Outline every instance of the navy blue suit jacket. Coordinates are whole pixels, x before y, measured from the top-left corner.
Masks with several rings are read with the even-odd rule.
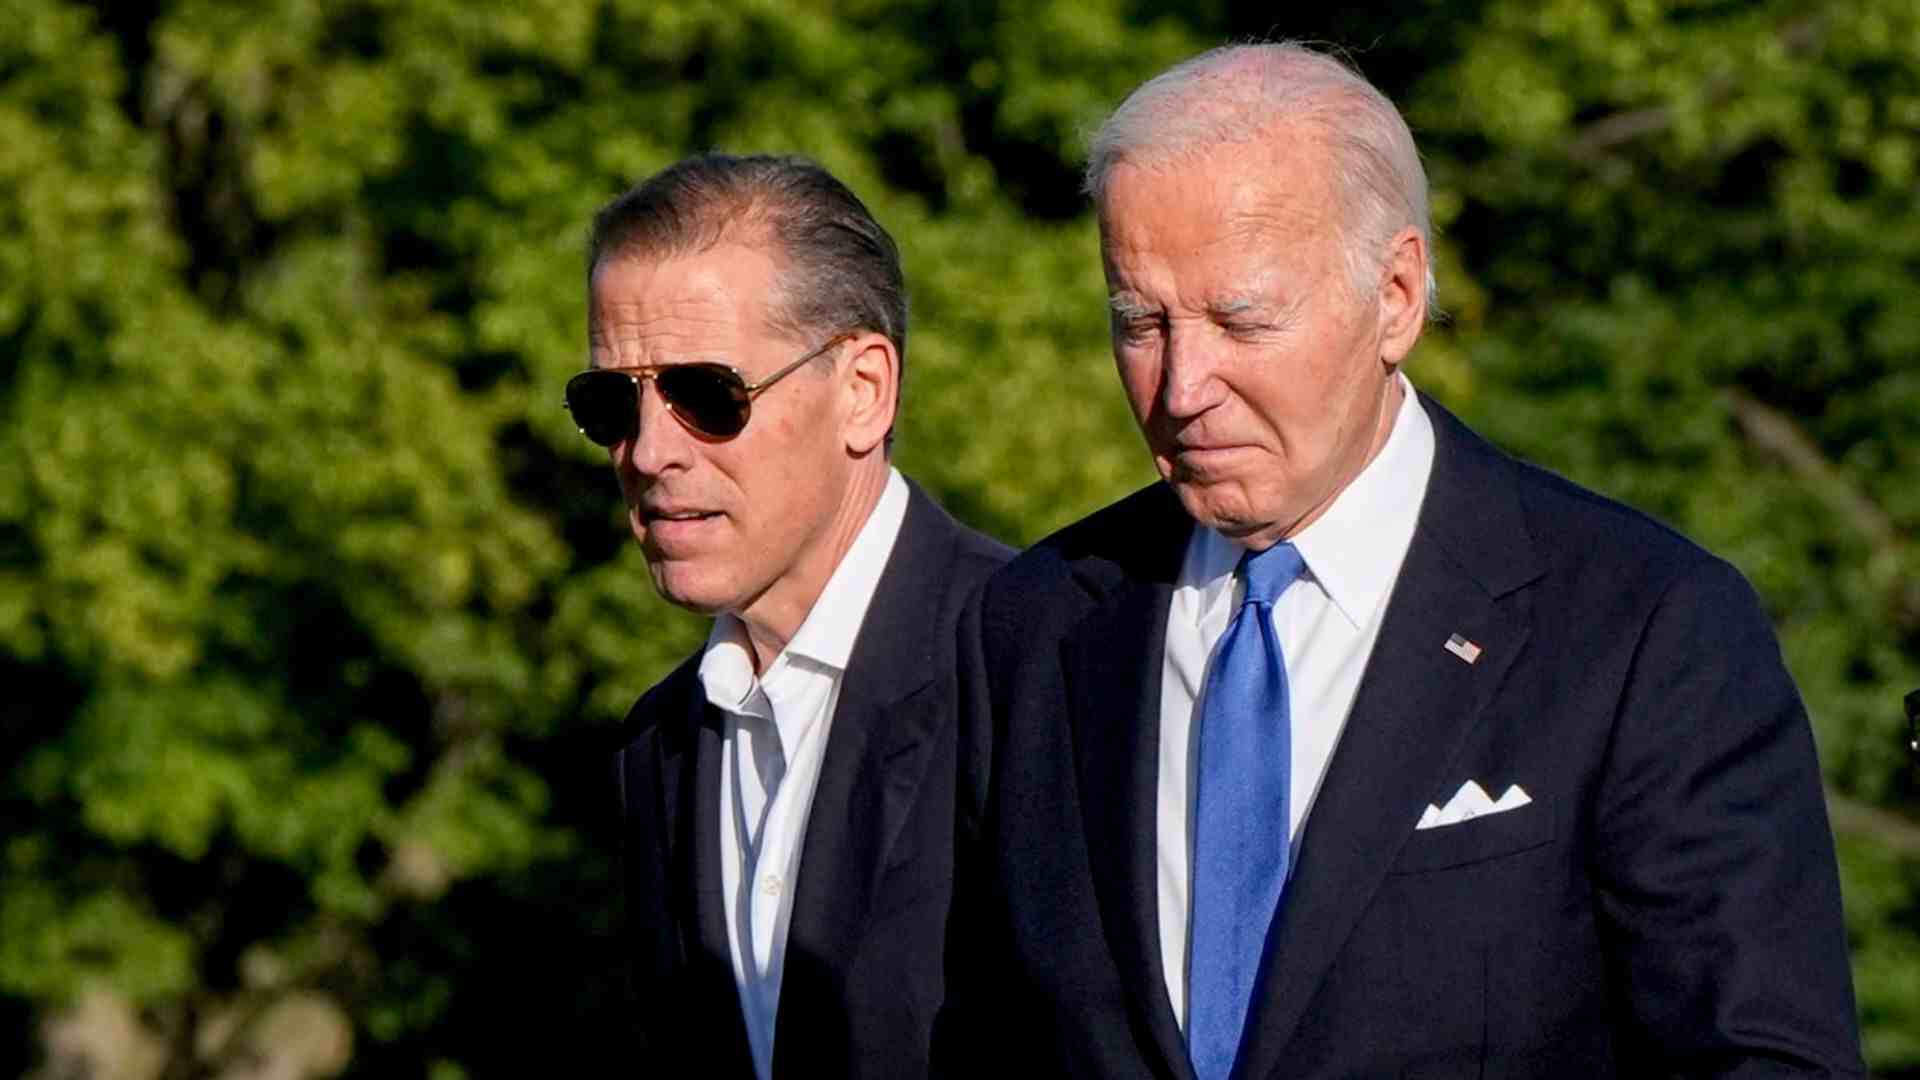
[[[906,1077],[926,1074],[930,1032],[943,992],[942,950],[952,884],[956,761],[955,625],[964,603],[1012,552],[955,521],[913,485],[907,514],[849,659],[806,829],[788,933],[772,1069],[774,1077]],[[635,703],[613,765],[623,836],[638,1061],[644,1075],[751,1079],[753,1070],[731,962],[722,897],[719,774],[724,718],[704,697],[695,654]]]
[[[1242,1054],[1243,1077],[1636,1077],[1862,1073],[1833,849],[1809,724],[1756,596],[1735,570],[1642,515],[1499,453],[1432,401],[1422,400],[1436,427],[1436,460],[1413,540],[1345,728],[1301,835],[1297,863],[1274,924]],[[961,812],[963,879],[950,945],[957,964],[936,1058],[947,1073],[1188,1078],[1192,1072],[1165,986],[1158,935],[1155,830],[1160,681],[1168,603],[1192,524],[1169,488],[1155,485],[1045,540],[994,577],[962,622],[961,664],[969,764]],[[1519,783],[1533,804],[1450,827],[1415,830],[1425,807],[1444,804],[1469,779],[1496,796]],[[1454,634],[1482,647],[1473,664],[1444,647]]]

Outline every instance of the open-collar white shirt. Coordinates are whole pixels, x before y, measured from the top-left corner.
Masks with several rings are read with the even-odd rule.
[[[709,702],[725,714],[719,803],[722,891],[731,958],[755,1071],[760,1080],[769,1080],[786,943],[803,840],[845,672],[863,621],[904,521],[909,500],[906,482],[892,469],[881,497],[794,636],[757,678],[744,624],[733,614],[720,614],[712,627],[698,673]]]
[[[1379,632],[1383,613],[1409,547],[1434,460],[1434,430],[1409,381],[1401,374],[1402,401],[1383,449],[1335,499],[1323,515],[1292,538],[1307,570],[1271,607],[1282,650],[1291,698],[1290,821],[1275,824],[1274,841],[1297,845],[1326,767],[1337,744]],[[1158,916],[1163,968],[1174,1015],[1186,1028],[1196,753],[1201,699],[1209,663],[1239,604],[1244,589],[1234,572],[1245,549],[1211,528],[1194,527],[1169,608],[1161,691],[1157,815]]]

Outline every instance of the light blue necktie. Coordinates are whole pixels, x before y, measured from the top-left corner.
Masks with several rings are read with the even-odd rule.
[[[1268,932],[1289,868],[1290,713],[1288,684],[1281,647],[1272,620],[1272,604],[1304,571],[1304,561],[1291,542],[1242,557],[1245,596],[1218,649],[1203,692],[1198,750],[1190,946],[1188,1047],[1198,1080],[1226,1080],[1231,1075],[1249,1011]]]

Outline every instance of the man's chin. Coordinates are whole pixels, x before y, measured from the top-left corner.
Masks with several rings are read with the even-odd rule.
[[[1230,540],[1263,550],[1289,530],[1271,514],[1262,514],[1238,497],[1239,491],[1224,492],[1218,484],[1206,485],[1176,481],[1172,485],[1186,512],[1197,524],[1212,529]]]
[[[1248,526],[1248,516],[1241,500],[1222,497],[1229,494],[1221,490],[1221,485],[1175,476],[1170,483],[1185,510],[1197,523],[1229,535]]]
[[[674,606],[698,615],[715,616],[736,606],[734,592],[727,583],[714,580],[697,568],[664,560],[656,561],[649,559],[649,570],[656,591],[661,598]]]

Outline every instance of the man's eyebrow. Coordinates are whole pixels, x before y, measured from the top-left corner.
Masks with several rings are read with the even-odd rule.
[[[1109,298],[1109,307],[1114,315],[1123,318],[1140,318],[1155,314],[1157,310],[1131,294],[1112,294]]]
[[[1263,290],[1248,293],[1222,296],[1207,303],[1207,313],[1212,319],[1223,320],[1250,316],[1274,324],[1289,322],[1298,317],[1304,297],[1300,295],[1289,295]]]

